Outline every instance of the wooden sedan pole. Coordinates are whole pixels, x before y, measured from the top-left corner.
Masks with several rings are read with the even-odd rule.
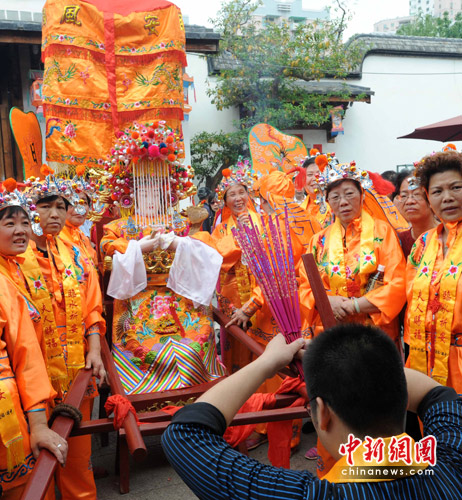
[[[317,310],[325,330],[334,326],[338,323],[337,322],[334,316],[332,309],[314,258],[312,253],[301,255],[314,297]]]
[[[43,499],[49,486],[58,463],[56,457],[46,449],[42,449],[20,500],[39,500]],[[77,375],[73,382],[71,387],[64,400],[64,403],[79,408],[82,402],[84,395],[92,376],[92,369],[82,369]],[[54,421],[51,428],[62,437],[67,440],[74,424],[74,420],[69,417],[59,415]]]

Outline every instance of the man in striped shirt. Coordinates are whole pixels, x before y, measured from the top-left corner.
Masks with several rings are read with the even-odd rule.
[[[302,338],[287,346],[281,334],[275,337],[259,358],[209,390],[194,403],[177,412],[162,438],[162,443],[169,461],[186,483],[199,498],[207,500],[232,499],[382,499],[416,499],[423,500],[462,499],[462,402],[453,389],[442,386],[422,373],[403,368],[400,357],[390,339],[374,328],[353,324],[337,326],[319,335],[307,346],[303,359],[304,368],[313,421],[320,440],[337,462],[324,479],[320,480],[307,471],[292,471],[264,465],[233,450],[221,436],[241,406],[263,381],[288,364],[304,346]],[[403,433],[406,409],[418,413],[424,425],[424,439],[416,443]],[[433,438],[437,438],[436,457],[431,457],[424,448]],[[409,457],[405,457],[405,447],[396,444],[408,444]],[[371,443],[385,444],[381,446],[371,447]]]

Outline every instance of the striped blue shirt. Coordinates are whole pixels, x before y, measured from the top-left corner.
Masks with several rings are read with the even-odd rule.
[[[293,471],[266,465],[241,454],[230,447],[222,437],[226,427],[225,419],[219,410],[207,403],[196,403],[179,410],[162,437],[162,445],[169,461],[183,480],[200,499],[207,500],[234,499],[271,500],[345,499],[378,500],[453,500],[462,499],[462,402],[452,388],[438,387],[429,392],[419,406],[419,415],[424,423],[424,434],[436,436],[437,442],[437,460],[433,474],[416,475],[391,481],[358,483],[330,483],[325,480],[320,480],[307,471]]]

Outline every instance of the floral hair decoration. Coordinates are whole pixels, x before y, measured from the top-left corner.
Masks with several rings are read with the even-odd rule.
[[[217,195],[219,200],[222,201],[226,192],[232,185],[242,185],[251,190],[254,186],[254,184],[257,179],[258,175],[254,170],[248,159],[244,160],[240,157],[237,164],[222,170],[223,179],[222,180],[216,189]]]
[[[31,197],[28,196],[17,189],[17,183],[15,179],[9,178],[2,182],[2,184],[4,191],[0,192],[0,210],[12,206],[19,206],[25,210],[31,223],[32,228],[35,234],[42,235],[43,233],[40,223],[40,216],[36,210],[36,206]]]
[[[184,147],[183,138],[163,121],[156,121],[144,124],[135,122],[129,127],[118,133],[117,138],[103,166],[108,174],[103,182],[105,189],[110,192],[110,198],[113,204],[130,213],[133,212],[136,187],[151,182],[150,179],[155,177],[157,182],[162,184],[162,189],[169,193],[170,199],[168,204],[175,205],[179,200],[195,194],[195,186],[192,181],[194,174],[192,167],[183,165],[184,153]]]

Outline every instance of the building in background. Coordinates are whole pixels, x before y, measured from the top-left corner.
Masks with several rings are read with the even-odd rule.
[[[462,12],[462,0],[434,0],[434,17],[442,17],[445,12],[447,12],[450,19],[454,19],[457,14]]]
[[[266,23],[271,22],[280,24],[284,21],[290,22],[294,30],[298,24],[307,24],[319,20],[329,20],[329,12],[326,10],[309,10],[303,9],[302,0],[265,0],[263,5],[257,8],[253,16],[263,25]]]
[[[404,17],[400,17],[389,19],[382,20],[374,24],[374,32],[379,33],[386,33],[393,34],[402,26],[408,24],[414,20],[416,16],[406,16]]]
[[[434,4],[440,2],[440,0],[409,0],[409,14],[412,16],[418,15],[420,12],[424,14],[434,15]]]

